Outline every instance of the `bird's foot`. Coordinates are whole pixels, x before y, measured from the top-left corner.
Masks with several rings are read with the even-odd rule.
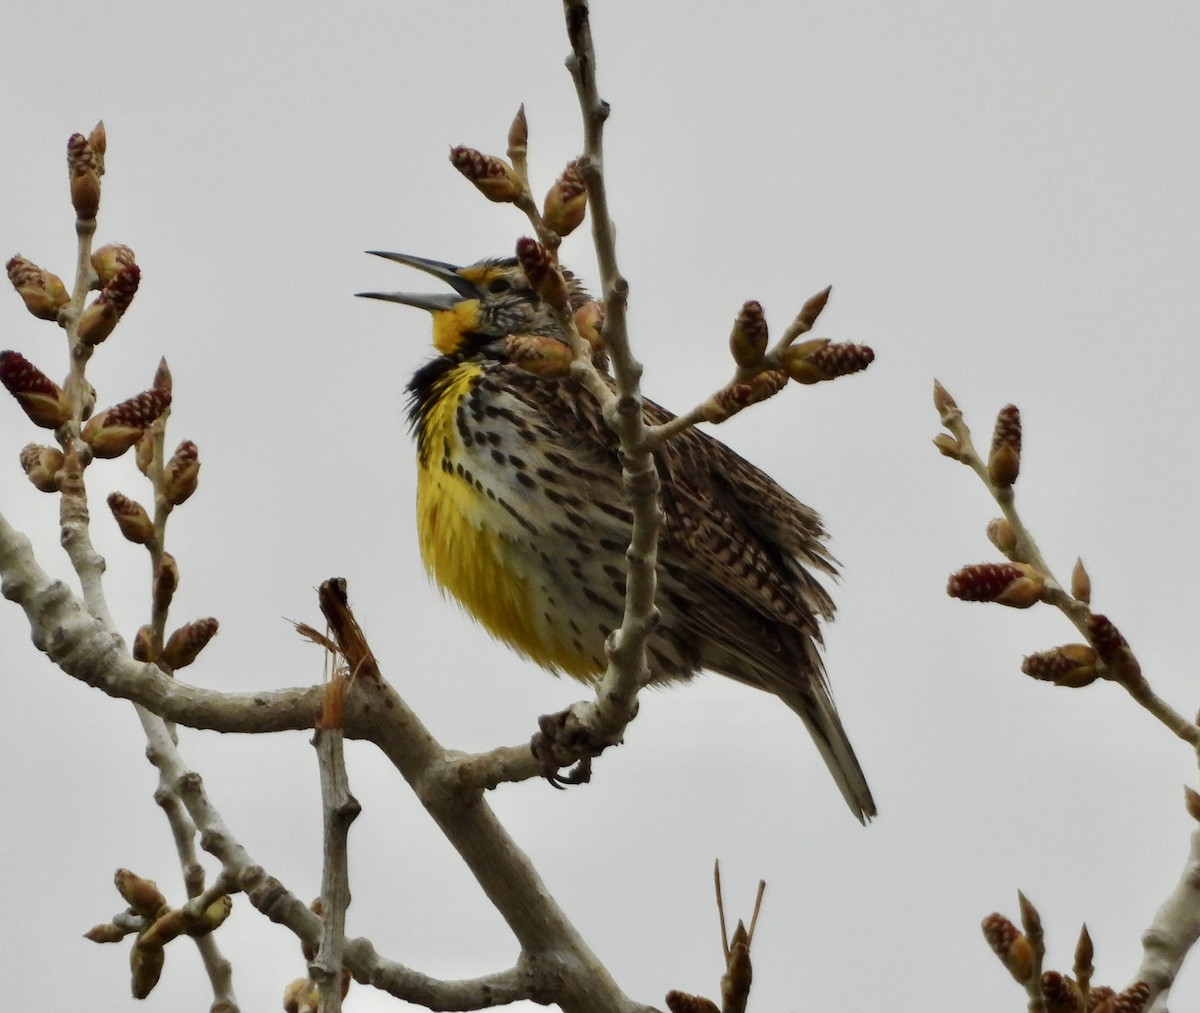
[[[570,707],[565,711],[539,716],[539,731],[531,738],[530,749],[542,768],[542,776],[554,787],[562,789],[569,785],[582,784],[590,781],[593,757],[598,756],[606,748],[619,742],[595,732],[582,723]],[[559,774],[560,769],[571,766],[567,774]]]

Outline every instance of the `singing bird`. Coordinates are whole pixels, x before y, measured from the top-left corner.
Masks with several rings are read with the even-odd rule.
[[[594,398],[574,379],[541,376],[514,362],[504,349],[513,335],[566,340],[549,306],[537,295],[516,259],[488,259],[463,267],[405,254],[376,254],[436,277],[451,289],[442,294],[366,293],[362,296],[418,307],[432,314],[435,357],[418,368],[407,387],[418,461],[417,532],[425,566],[437,584],[494,635],[548,670],[592,682],[606,669],[604,638],[621,623],[625,590],[625,557],[633,522],[622,484],[618,445]],[[834,604],[813,573],[834,574],[820,517],[759,469],[703,431],[689,428],[656,451],[664,519],[658,552],[660,620],[646,648],[651,685],[686,680],[706,669],[777,696],[802,718],[853,814],[862,822],[877,814],[871,792],[836,711],[817,647],[820,621],[833,618]],[[590,297],[567,271],[571,308],[578,309]],[[658,425],[673,416],[646,400],[645,420]]]

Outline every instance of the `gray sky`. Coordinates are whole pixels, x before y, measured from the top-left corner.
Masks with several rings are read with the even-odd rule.
[[[825,515],[844,571],[826,654],[837,700],[882,810],[866,831],[849,817],[799,722],[775,700],[713,678],[646,697],[623,747],[600,759],[593,785],[561,794],[537,783],[505,787],[491,799],[578,927],[630,995],[658,1004],[669,987],[714,994],[721,966],[709,871],[720,856],[732,911],[748,914],[759,876],[769,884],[755,949],[756,1010],[923,1009],[993,1013],[1023,1008],[1022,995],[981,941],[979,919],[997,908],[1015,916],[1018,887],[1038,903],[1049,932],[1048,965],[1066,970],[1081,920],[1097,941],[1097,980],[1123,986],[1140,961],[1139,935],[1183,868],[1190,829],[1180,785],[1197,781],[1187,750],[1108,684],[1075,693],[1032,683],[1018,672],[1021,655],[1079,638],[1058,613],[953,603],[942,592],[951,569],[995,556],[982,532],[995,510],[972,474],[933,451],[932,377],[947,384],[985,444],[995,410],[1011,400],[1022,408],[1026,444],[1017,502],[1061,577],[1080,553],[1092,573],[1095,604],[1127,634],[1155,688],[1186,714],[1194,710],[1195,427],[1198,129],[1197,8],[1186,3],[749,4],[731,20],[683,3],[595,2],[601,92],[612,102],[607,169],[647,394],[683,410],[726,379],[728,325],[744,299],[761,299],[778,334],[807,295],[835,285],[817,334],[872,344],[878,358],[866,376],[786,393],[716,433]],[[84,4],[73,1],[11,15],[0,48],[0,247],[68,275],[74,241],[62,162],[66,136],[105,118],[110,148],[99,239],[132,245],[144,274],[135,305],[88,372],[108,404],[145,389],[162,353],[176,376],[169,440],[195,439],[204,461],[200,492],[173,517],[169,541],[184,574],[174,617],[219,616],[222,631],[187,679],[219,689],[278,687],[318,681],[322,659],[282,619],[318,620],[313,586],[341,574],[388,675],[446,745],[473,750],[527,739],[538,716],[581,696],[497,646],[426,585],[411,521],[415,471],[402,417],[402,386],[430,350],[421,313],[353,300],[355,290],[421,287],[421,277],[360,253],[378,247],[460,262],[509,252],[523,225],[517,213],[479,198],[445,160],[452,143],[502,153],[509,119],[526,103],[535,181],[545,187],[581,144],[558,4]],[[13,1008],[129,1008],[125,947],[96,947],[78,936],[119,909],[110,873],[128,865],[181,897],[174,855],[132,709],[60,676],[30,647],[22,615],[10,606],[0,612],[5,676],[2,871],[14,967],[7,977]],[[509,965],[516,945],[398,777],[369,746],[350,747],[350,776],[365,811],[353,830],[351,933],[370,935],[382,953],[437,976],[466,977]],[[314,755],[302,734],[250,739],[184,732],[183,751],[250,852],[304,898],[318,890],[320,826]],[[290,937],[239,902],[221,935],[244,1009],[270,1009],[304,964]],[[148,614],[146,562],[115,533],[102,496],[146,489],[130,460],[88,472],[111,600],[128,635]],[[35,540],[44,566],[66,576],[53,503],[21,478],[15,455],[35,435],[12,404],[0,406],[1,511]],[[62,343],[11,296],[0,299],[2,339],[54,375],[66,371]],[[173,946],[153,1005],[205,1009],[194,955]],[[582,232],[563,257],[594,284],[592,255]],[[1200,1004],[1200,984],[1185,970],[1172,1006]],[[348,1009],[395,1007],[356,986]]]

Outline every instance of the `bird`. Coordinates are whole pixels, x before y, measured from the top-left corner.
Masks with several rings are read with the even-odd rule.
[[[594,397],[571,376],[542,376],[513,360],[511,339],[523,336],[567,342],[556,316],[514,258],[488,258],[463,267],[406,253],[369,252],[434,277],[448,286],[447,293],[363,292],[358,295],[423,309],[432,315],[435,356],[418,367],[408,384],[408,417],[416,443],[418,540],[425,567],[435,583],[496,637],[549,671],[591,683],[606,670],[605,639],[621,622],[632,515],[623,489],[618,442]],[[816,574],[836,574],[821,518],[762,471],[715,438],[693,427],[676,434],[655,451],[663,519],[658,550],[658,621],[646,648],[650,686],[686,681],[705,669],[777,696],[803,720],[853,815],[864,823],[878,812],[867,781],[836,710],[820,654],[821,622],[833,619],[834,604]],[[563,269],[573,311],[591,299],[576,277]],[[661,424],[674,416],[648,399],[643,401],[646,423]]]

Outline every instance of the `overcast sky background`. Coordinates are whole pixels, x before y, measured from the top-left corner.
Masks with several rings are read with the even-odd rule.
[[[1180,787],[1197,779],[1189,752],[1112,685],[1070,693],[1021,676],[1021,655],[1079,638],[1057,612],[962,604],[943,595],[948,572],[994,556],[983,530],[996,511],[972,473],[934,452],[933,376],[950,388],[985,447],[996,409],[1020,405],[1026,443],[1017,501],[1061,578],[1080,553],[1093,576],[1095,604],[1129,637],[1154,687],[1186,714],[1195,711],[1196,427],[1200,14],[1192,3],[752,3],[708,13],[694,3],[595,2],[600,89],[612,105],[606,170],[647,394],[681,411],[726,379],[728,325],[744,299],[760,299],[777,334],[812,292],[835,286],[816,334],[873,345],[878,358],[866,376],[789,392],[721,427],[718,435],[824,514],[844,569],[827,657],[836,697],[882,811],[867,830],[852,821],[797,719],[775,700],[714,678],[645,698],[624,746],[602,757],[591,786],[558,793],[539,783],[502,787],[490,799],[582,933],[630,996],[659,1005],[670,987],[715,995],[721,964],[710,865],[721,858],[731,912],[749,914],[758,878],[769,883],[755,946],[754,1010],[902,1009],[999,1013],[1025,1008],[1022,994],[981,941],[979,919],[997,908],[1015,917],[1018,887],[1038,904],[1049,932],[1048,966],[1066,970],[1081,921],[1097,942],[1097,981],[1124,986],[1140,960],[1139,936],[1183,869],[1191,829]],[[341,576],[387,674],[445,744],[470,751],[526,740],[538,716],[581,697],[495,644],[428,586],[416,552],[412,451],[402,418],[402,387],[429,352],[428,321],[417,311],[352,299],[356,290],[424,288],[424,277],[360,252],[381,247],[459,262],[508,253],[524,228],[517,212],[482,200],[446,162],[453,143],[502,154],[510,117],[525,102],[535,183],[543,190],[581,145],[560,6],[548,3],[85,4],[74,0],[10,12],[0,47],[0,244],[68,277],[75,246],[64,172],[65,138],[104,117],[110,145],[98,240],[132,245],[144,274],[134,308],[88,369],[105,405],[144,390],[162,353],[176,376],[168,442],[195,439],[204,462],[199,493],[172,518],[169,543],[183,573],[173,618],[220,617],[221,633],[186,678],[224,691],[315,683],[323,660],[283,619],[319,621],[313,587]],[[0,839],[8,1004],[15,1009],[130,1009],[126,946],[97,947],[79,934],[121,909],[110,874],[127,865],[181,898],[176,860],[132,708],[63,677],[32,649],[22,613],[0,602],[5,832]],[[349,746],[351,786],[365,809],[352,831],[350,933],[370,935],[381,953],[433,975],[463,978],[510,966],[516,944],[405,786],[371,746]],[[241,739],[183,731],[182,750],[253,857],[306,899],[319,889],[320,823],[315,758],[304,734]],[[220,935],[244,1010],[272,1009],[304,963],[292,938],[239,901]],[[148,617],[145,555],[119,538],[102,500],[114,488],[142,498],[145,482],[127,459],[88,471],[111,605],[128,636]],[[0,406],[0,511],[35,540],[43,567],[65,576],[53,501],[23,480],[15,456],[36,434],[11,402]],[[54,375],[65,373],[64,343],[11,295],[0,299],[0,339]],[[176,943],[148,1009],[208,1009],[195,953]],[[594,286],[595,266],[583,231],[562,254]],[[348,1010],[396,1009],[396,1001],[356,985]],[[1186,968],[1172,1008],[1200,1006],[1200,979]]]

